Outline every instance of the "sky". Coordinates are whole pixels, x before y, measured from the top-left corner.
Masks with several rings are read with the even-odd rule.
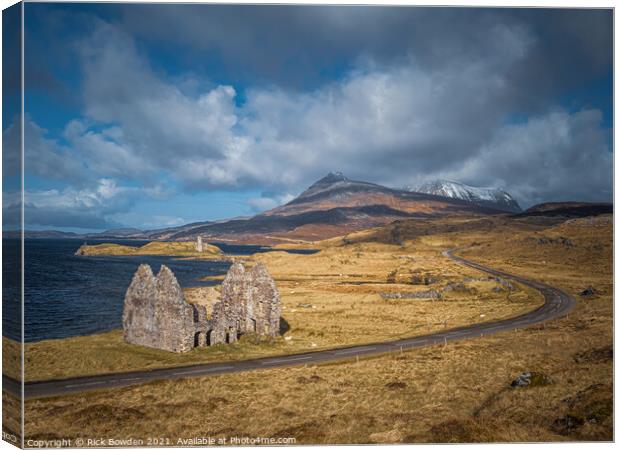
[[[252,215],[288,201],[330,171],[342,171],[347,177],[398,188],[440,178],[508,190],[524,208],[545,201],[613,201],[612,10],[435,8],[359,6],[280,6],[148,4],[25,4],[25,228],[85,232],[119,227],[158,228],[192,222]],[[19,142],[19,108],[11,108],[10,99],[19,97],[18,76],[5,64],[3,137],[5,175],[3,198],[6,218],[19,202],[18,182],[9,176],[18,166]],[[4,13],[4,56],[12,54],[6,36],[17,42],[19,32]]]

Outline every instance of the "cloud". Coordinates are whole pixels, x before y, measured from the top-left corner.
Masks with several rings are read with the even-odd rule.
[[[113,179],[98,179],[93,186],[87,188],[79,189],[72,187],[61,189],[26,190],[24,194],[24,217],[27,225],[98,229],[105,228],[118,227],[121,223],[113,219],[117,217],[122,217],[121,213],[129,211],[136,201],[142,198],[162,195],[157,188],[142,188],[122,186],[118,186]],[[3,213],[9,217],[19,217],[18,209],[21,201],[20,192],[4,192],[3,197]],[[18,224],[6,224],[12,226]]]
[[[261,197],[250,198],[247,202],[254,212],[259,213],[276,207],[287,203],[294,199],[296,196],[288,193],[281,195],[264,193]]]
[[[412,55],[420,65],[432,70],[450,67],[453,62],[500,56],[507,42],[491,39],[494,27],[519,28],[540,38],[520,65],[510,74],[511,82],[516,84],[522,95],[515,99],[530,104],[548,101],[550,97],[571,86],[578,86],[586,79],[611,67],[613,24],[611,9],[458,8],[353,6],[179,5],[121,5],[121,25],[125,30],[150,43],[187,55],[184,62],[189,67],[212,66],[213,61],[217,62],[224,77],[235,82],[273,84],[306,91],[333,79],[335,67],[343,71],[353,68],[360,58],[368,58],[382,65],[398,64]],[[168,32],[170,23],[183,23],[172,33]]]
[[[331,170],[341,170],[351,177],[398,187],[426,179],[449,176],[471,184],[503,186],[525,205],[548,199],[609,199],[611,190],[611,157],[608,132],[602,125],[601,112],[590,107],[573,113],[557,106],[557,94],[610,69],[610,41],[609,12],[570,12],[402,8],[246,7],[250,18],[239,17],[237,7],[208,6],[135,5],[124,7],[120,24],[94,19],[92,32],[75,46],[82,75],[80,90],[84,114],[67,123],[61,140],[52,139],[43,128],[29,122],[29,170],[45,177],[71,180],[70,189],[32,191],[30,209],[41,211],[49,200],[51,218],[55,211],[81,212],[94,220],[140,221],[129,209],[139,196],[156,196],[172,185],[189,192],[251,190],[265,193],[246,202],[255,211],[263,211],[283,202]],[[145,42],[165,52],[182,48],[197,72],[166,71]],[[222,69],[213,80],[201,73],[203,63]],[[184,24],[173,34],[161,34],[171,20]],[[107,188],[88,180],[111,180]],[[527,118],[514,124],[514,116]]]
[[[506,188],[517,198],[523,201],[527,206],[544,201],[565,201],[569,200],[592,201],[613,201],[613,157],[608,147],[611,133],[601,127],[602,116],[599,110],[583,110],[572,114],[562,110],[556,110],[545,115],[531,118],[526,123],[509,125],[499,129],[490,142],[482,147],[479,153],[470,158],[458,169],[442,173],[446,177],[459,179],[474,183],[487,183]]]
[[[124,213],[117,213],[110,215],[110,219],[115,222],[124,224],[124,226],[139,228],[144,230],[155,229],[178,226],[187,223],[187,221],[181,217],[162,215],[142,214],[131,211]]]
[[[24,169],[30,174],[57,180],[59,179],[76,181],[84,179],[83,168],[78,158],[73,155],[71,149],[61,145],[54,139],[48,137],[48,131],[35,123],[29,115],[24,116]],[[3,145],[4,149],[3,172],[6,175],[20,173],[21,141],[21,125],[19,117],[15,117],[11,123],[3,132]]]
[[[196,97],[189,97],[154,72],[129,36],[105,22],[83,45],[85,114],[89,120],[118,129],[114,135],[101,131],[86,131],[70,124],[65,134],[73,143],[88,139],[87,152],[96,153],[101,146],[102,160],[109,165],[106,174],[128,177],[139,175],[142,170],[166,170],[191,189],[262,187],[299,187],[337,166],[353,176],[367,177],[369,167],[373,167],[373,179],[378,182],[401,177],[405,170],[431,170],[441,164],[435,156],[441,154],[444,162],[459,152],[472,152],[488,138],[505,109],[501,99],[511,92],[504,76],[527,52],[533,39],[519,27],[496,26],[489,32],[494,43],[503,49],[495,58],[480,58],[456,62],[454,67],[429,71],[417,67],[415,61],[379,68],[371,62],[361,65],[342,79],[308,92],[298,93],[276,87],[248,89],[243,105],[236,104],[236,91],[232,86],[218,85]]]

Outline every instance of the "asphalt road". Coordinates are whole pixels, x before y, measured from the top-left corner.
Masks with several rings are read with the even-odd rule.
[[[493,269],[451,254],[452,251],[445,251],[444,255],[457,263],[534,288],[543,294],[545,303],[537,309],[516,317],[455,328],[436,333],[393,341],[368,344],[328,350],[239,361],[232,361],[143,371],[120,373],[25,383],[23,389],[26,398],[47,397],[78,393],[88,391],[115,388],[145,383],[155,380],[210,376],[248,371],[353,359],[447,343],[452,341],[480,337],[504,331],[517,329],[545,322],[568,314],[575,304],[574,298],[560,290],[545,284]],[[3,390],[19,397],[22,385],[17,381],[3,375]]]

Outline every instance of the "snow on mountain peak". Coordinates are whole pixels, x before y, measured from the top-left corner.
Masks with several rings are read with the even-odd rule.
[[[520,207],[510,194],[505,191],[498,189],[486,187],[474,187],[456,181],[448,180],[436,180],[411,188],[406,189],[410,191],[457,199],[500,210],[514,212],[522,211]]]

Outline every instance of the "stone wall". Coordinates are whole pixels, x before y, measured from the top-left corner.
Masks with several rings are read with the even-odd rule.
[[[123,316],[123,327],[125,340],[130,343],[177,352],[189,351],[194,345],[194,333],[195,327],[194,308],[185,301],[182,290],[175,277],[168,267],[163,264],[156,278],[152,272],[150,266],[142,264],[138,269],[133,278],[125,297]]]
[[[150,267],[144,264],[139,267],[126,294],[123,315],[124,338],[129,343],[178,352],[190,351],[192,347],[236,342],[241,335],[251,333],[259,337],[276,337],[279,333],[281,308],[279,295],[274,281],[269,274],[264,264],[258,263],[249,270],[241,263],[237,262],[231,266],[222,284],[221,299],[213,305],[212,317],[207,317],[207,309],[201,305],[190,305],[186,301],[181,288],[174,275],[166,266],[162,266],[158,275],[154,277]]]

